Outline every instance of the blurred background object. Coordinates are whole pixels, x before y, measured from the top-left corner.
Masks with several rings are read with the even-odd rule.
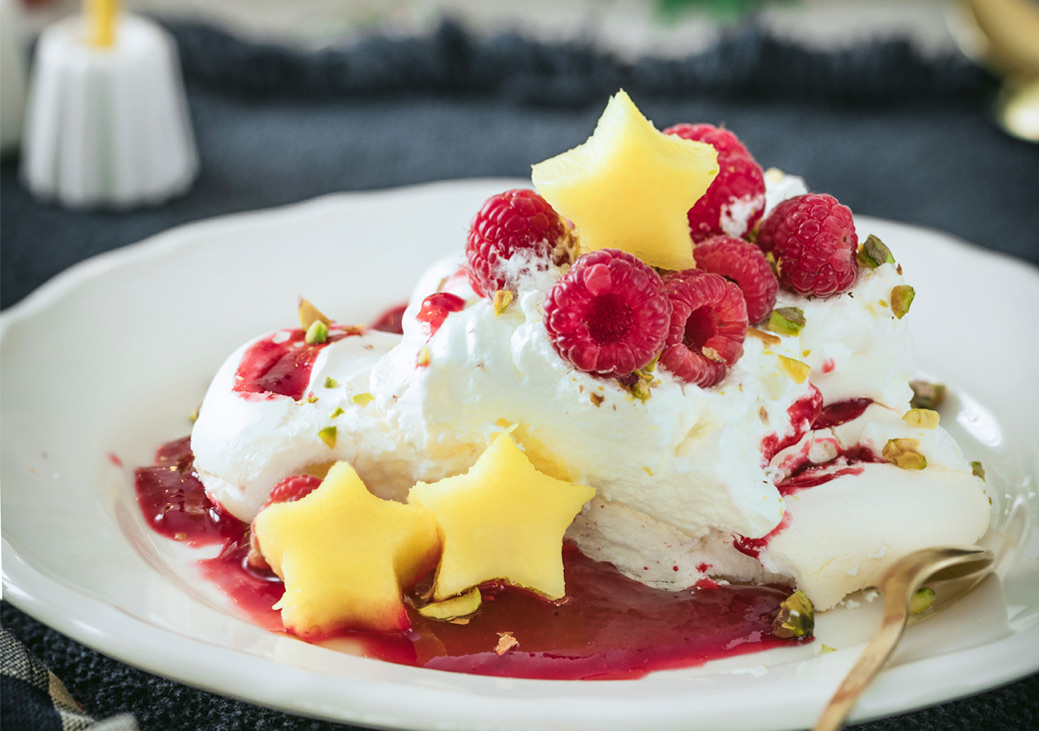
[[[20,10],[15,0],[0,0],[0,85],[0,153],[5,154],[17,148],[21,140],[26,85]]]
[[[1039,3],[1034,0],[962,0],[957,6],[951,6],[950,26],[957,41],[964,52],[999,75],[1003,81],[1003,87],[995,102],[996,121],[1010,134],[1032,142],[1039,142]]]
[[[120,13],[115,0],[87,0],[84,14],[75,14],[45,27],[37,43],[26,109],[22,170],[25,183],[35,195],[72,207],[108,206],[121,208],[159,203],[186,190],[198,171],[198,160],[185,100],[176,45],[168,33],[152,21]]]

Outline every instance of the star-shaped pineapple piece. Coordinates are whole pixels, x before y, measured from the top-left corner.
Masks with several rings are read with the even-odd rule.
[[[662,134],[646,119],[623,90],[609,100],[592,136],[582,145],[533,166],[532,179],[536,190],[563,216],[574,222],[582,250],[614,248],[633,253],[649,265],[674,270],[690,268],[695,265],[687,212],[706,191],[719,171],[716,151],[711,145]]]
[[[434,598],[438,601],[458,594],[484,582],[498,579],[536,592],[550,599],[559,599],[565,595],[562,559],[562,542],[564,533],[584,504],[595,495],[593,488],[554,478],[537,471],[508,434],[500,433],[468,472],[432,483],[418,482],[409,493],[408,502],[426,507],[434,514],[439,525],[443,549],[434,584]]]
[[[440,546],[435,518],[424,507],[383,500],[370,493],[348,462],[335,463],[319,487],[298,501],[273,504],[261,511],[252,525],[261,553],[286,586],[284,596],[274,607],[281,610],[284,627],[303,638],[316,638],[338,630],[405,631],[411,626],[402,599],[402,591],[415,583],[435,566]]]

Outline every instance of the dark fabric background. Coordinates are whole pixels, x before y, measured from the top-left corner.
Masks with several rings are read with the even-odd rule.
[[[739,134],[761,164],[803,175],[813,189],[831,193],[856,212],[930,226],[1034,264],[1039,263],[1039,147],[1008,138],[990,122],[988,109],[996,81],[958,57],[924,58],[905,40],[884,40],[833,51],[810,51],[772,38],[752,25],[736,30],[708,52],[678,60],[648,59],[626,62],[581,45],[546,45],[513,34],[478,40],[452,22],[427,37],[403,39],[373,37],[348,48],[309,53],[241,40],[207,26],[167,24],[179,43],[203,173],[188,194],[163,206],[129,213],[71,212],[35,200],[18,184],[17,159],[4,160],[0,174],[0,306],[9,307],[69,265],[187,221],[295,202],[328,192],[382,188],[441,179],[489,176],[529,176],[529,165],[584,141],[609,95],[624,86],[659,128],[682,121],[723,123]],[[143,729],[325,729],[333,725],[298,718],[209,694],[137,671],[74,643],[5,604],[2,622],[50,666],[79,701],[98,717],[131,710]],[[981,696],[862,727],[869,730],[1035,728],[1039,722],[1039,675]]]

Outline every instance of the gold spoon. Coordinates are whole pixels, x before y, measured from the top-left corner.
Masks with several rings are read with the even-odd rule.
[[[969,547],[942,547],[923,549],[907,555],[892,565],[877,585],[884,597],[884,616],[881,626],[833,696],[812,731],[835,731],[841,728],[863,691],[867,688],[894,650],[906,627],[910,616],[909,605],[917,591],[926,580],[942,581],[955,579],[963,581],[955,595],[945,603],[961,596],[994,569],[995,554],[990,550],[973,546]]]

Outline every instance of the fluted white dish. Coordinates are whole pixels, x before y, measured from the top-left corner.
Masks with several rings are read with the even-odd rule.
[[[34,194],[72,208],[99,207],[125,208],[158,203],[186,191],[198,172],[199,162],[187,108],[177,51],[173,38],[153,21],[125,14],[116,21],[114,45],[103,49],[89,44],[83,16],[70,17],[46,28],[40,37],[31,74],[23,142],[22,179]]]

